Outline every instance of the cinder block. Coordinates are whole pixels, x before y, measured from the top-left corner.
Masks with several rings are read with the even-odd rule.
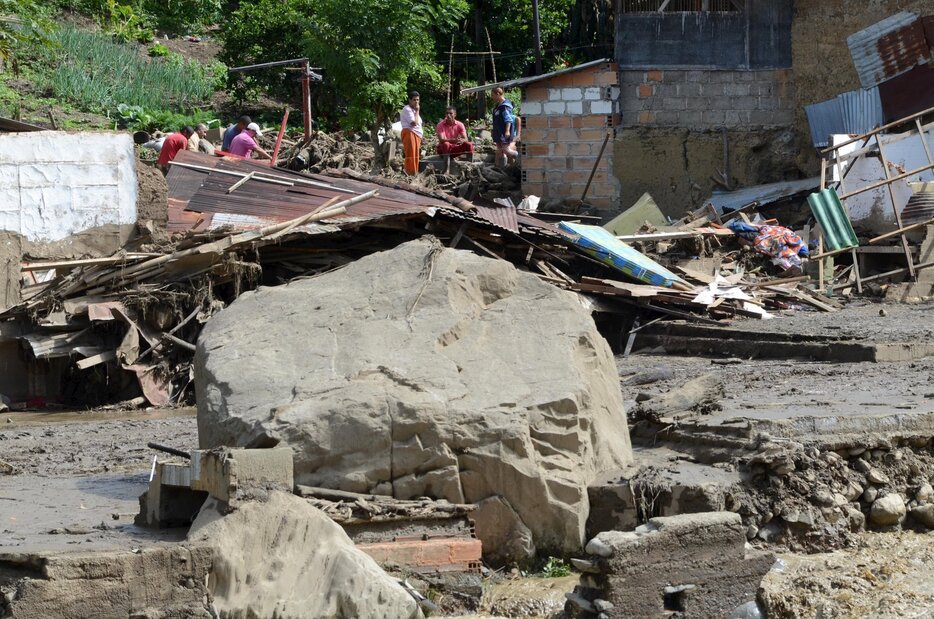
[[[601,98],[601,87],[588,87],[583,90],[583,98],[586,100],[596,100]]]
[[[292,450],[286,447],[269,449],[250,449],[194,450],[191,455],[191,486],[193,490],[205,491],[219,500],[230,503],[238,498],[239,494],[255,489],[267,490],[274,488],[292,492],[294,485]]]
[[[719,126],[723,125],[725,122],[725,110],[707,110],[702,113],[702,122],[706,124],[711,124]]]
[[[641,124],[653,124],[655,121],[655,111],[641,111],[638,116],[638,122]]]
[[[583,113],[583,101],[568,101],[566,105],[566,113],[571,114],[579,115]]]
[[[564,114],[566,110],[566,106],[565,102],[561,101],[550,101],[544,104],[544,114]]]
[[[542,114],[543,107],[541,101],[523,101],[522,106],[522,116],[529,116],[538,115]]]
[[[589,110],[591,114],[613,114],[613,106],[612,101],[600,100],[598,101],[591,101]]]
[[[716,97],[724,95],[724,86],[722,83],[710,82],[709,83],[705,82],[700,84],[700,95],[707,97]]]
[[[750,85],[743,83],[731,83],[724,85],[724,95],[731,96],[746,96],[750,95]]]
[[[561,101],[561,88],[548,88],[548,101]]]
[[[728,107],[740,110],[755,110],[758,106],[758,97],[752,96],[742,96],[733,98],[732,105]]]
[[[663,99],[663,108],[667,110],[672,110],[679,111],[687,109],[687,101],[685,98],[677,97],[668,97]]]
[[[621,71],[619,74],[619,78],[620,84],[627,85],[637,85],[644,82],[644,74],[640,71]]]
[[[561,93],[561,98],[565,101],[580,101],[583,97],[583,92],[581,88],[562,88]]]

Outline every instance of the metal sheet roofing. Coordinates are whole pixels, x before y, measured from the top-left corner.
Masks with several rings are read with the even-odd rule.
[[[836,134],[863,134],[884,123],[883,105],[880,96],[880,86],[866,90],[862,89],[843,93],[831,99],[804,107],[809,123],[812,141],[815,147],[823,148],[829,145],[829,136]]]
[[[706,203],[714,206],[719,214],[734,210],[757,201],[762,206],[814,191],[821,185],[819,177],[793,181],[786,181],[749,187],[730,192],[714,192]]]
[[[926,64],[917,67],[901,75],[880,84],[879,90],[884,119],[885,123],[893,122],[934,107],[934,64]]]
[[[927,62],[931,57],[931,49],[926,39],[923,24],[915,13],[904,11],[895,14],[875,24],[848,37],[847,42],[863,88],[871,88],[891,78],[906,72],[919,64]]]
[[[598,66],[602,64],[611,63],[612,59],[600,59],[540,75],[510,80],[487,84],[461,90],[460,95],[466,95],[490,90],[496,87],[501,87],[505,89],[521,86],[553,78],[560,75]]]
[[[825,245],[824,250],[833,251],[858,246],[859,242],[845,209],[834,189],[830,188],[808,195],[808,203],[816,219],[820,223]]]

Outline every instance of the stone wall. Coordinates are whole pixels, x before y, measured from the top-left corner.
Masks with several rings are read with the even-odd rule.
[[[579,200],[596,163],[597,168],[587,193],[586,201],[599,209],[616,210],[619,204],[619,183],[612,174],[612,144],[608,145],[597,163],[604,138],[618,122],[616,101],[619,97],[617,66],[610,62],[575,71],[571,71],[530,84],[524,91],[521,109],[523,119],[522,136],[522,190],[524,194],[537,195],[547,200]]]
[[[700,130],[725,128],[790,126],[794,119],[794,82],[790,69],[753,71],[711,70],[673,70],[621,71],[620,76],[620,106],[622,125],[626,127],[641,126],[681,127]]]

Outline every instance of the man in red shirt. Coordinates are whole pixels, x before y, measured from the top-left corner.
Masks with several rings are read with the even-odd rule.
[[[186,126],[179,132],[173,133],[166,138],[164,142],[157,161],[157,165],[163,173],[167,173],[170,161],[174,160],[179,152],[186,149],[188,144],[188,140],[194,132],[191,126]]]
[[[456,119],[456,109],[452,106],[447,108],[445,118],[436,125],[436,133],[438,140],[437,153],[440,155],[449,155],[455,157],[464,154],[469,154],[474,152],[474,147],[472,143],[468,141],[465,125]]]

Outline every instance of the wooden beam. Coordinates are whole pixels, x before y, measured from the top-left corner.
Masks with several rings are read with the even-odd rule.
[[[79,360],[76,364],[79,369],[86,369],[102,363],[116,359],[116,351],[108,351]]]
[[[692,230],[669,232],[662,232],[616,236],[618,240],[626,242],[653,241],[658,241],[691,238],[702,236],[735,236],[732,230],[724,228],[697,228]]]
[[[825,149],[821,151],[822,155],[832,152],[852,143],[863,140],[894,127],[898,126],[922,117],[929,114],[934,113],[934,108],[927,109],[912,115],[892,122],[874,129],[869,132],[853,138],[842,143]]]

